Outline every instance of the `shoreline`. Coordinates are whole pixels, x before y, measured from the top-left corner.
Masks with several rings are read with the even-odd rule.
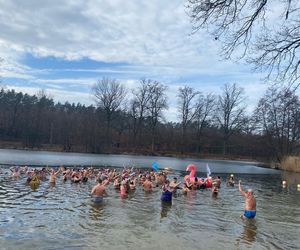
[[[0,150],[15,150],[24,151],[41,152],[64,153],[70,153],[98,155],[119,155],[142,156],[165,157],[175,158],[179,158],[183,159],[187,158],[194,159],[221,161],[228,161],[248,163],[257,165],[259,167],[273,169],[280,169],[270,166],[272,165],[261,160],[246,158],[248,157],[237,157],[231,156],[225,157],[221,155],[197,154],[181,154],[170,152],[158,152],[154,153],[144,152],[133,152],[129,151],[117,152],[112,151],[112,152],[95,153],[91,152],[73,151],[67,151],[61,150],[61,148],[57,146],[48,147],[30,148],[20,146],[16,144],[4,145],[0,141]]]
[[[143,156],[155,156],[159,157],[182,158],[201,159],[205,160],[226,161],[230,161],[247,163],[254,164],[262,168],[272,169],[300,173],[300,157],[294,156],[287,156],[281,163],[269,160],[261,159],[252,159],[248,157],[229,155],[228,156],[212,154],[203,154],[189,153],[181,154],[177,152],[157,152],[153,153],[148,151],[142,151],[138,152],[130,151],[120,151],[112,150],[109,152],[102,152],[98,153],[92,152],[88,152],[81,150],[75,150],[69,151],[63,150],[63,146],[43,144],[39,147],[32,147],[34,148],[25,147],[19,142],[0,141],[0,149],[14,150],[27,151],[46,152],[65,153],[78,153],[83,154],[106,155],[120,155]]]

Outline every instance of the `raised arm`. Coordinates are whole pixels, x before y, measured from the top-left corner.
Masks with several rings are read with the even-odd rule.
[[[55,171],[55,175],[57,175],[61,170],[60,169],[60,167],[56,173]]]
[[[240,179],[239,182],[239,190],[241,194],[245,197],[246,197],[246,193],[242,190],[241,181]]]

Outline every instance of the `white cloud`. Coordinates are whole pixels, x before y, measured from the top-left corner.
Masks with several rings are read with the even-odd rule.
[[[40,2],[27,0],[28,1],[1,1],[0,19],[1,41],[18,51],[31,53],[37,56],[54,56],[61,57],[71,60],[87,57],[93,59],[104,61],[118,62],[122,61],[130,63],[149,65],[183,65],[201,62],[201,54],[198,49],[203,41],[200,34],[196,36],[189,36],[191,29],[188,18],[184,10],[184,1],[180,0],[174,1],[163,1],[157,0],[148,2],[137,0],[124,3],[124,1],[44,1]],[[206,41],[205,43],[209,46],[212,44]]]
[[[119,0],[96,1],[76,0],[54,0],[34,1],[0,0],[0,57],[4,58],[5,62],[1,67],[1,74],[3,78],[18,78],[35,84],[39,87],[13,87],[34,94],[42,87],[53,94],[56,100],[74,102],[93,103],[86,89],[93,84],[104,74],[111,74],[130,89],[136,88],[140,79],[144,77],[160,81],[169,86],[168,95],[170,102],[170,108],[167,113],[173,121],[175,118],[178,87],[188,84],[201,91],[218,93],[221,86],[228,82],[235,82],[243,86],[250,95],[256,97],[255,89],[259,81],[259,75],[250,73],[246,67],[229,61],[221,61],[219,55],[220,44],[203,31],[199,31],[196,35],[191,36],[191,25],[185,11],[185,0],[153,0],[149,1],[133,0],[129,1]],[[52,56],[72,61],[87,58],[103,62],[123,62],[126,66],[91,69],[79,68],[35,69],[21,63],[22,57],[27,53],[40,57]],[[95,76],[70,76],[71,72],[82,73],[99,73],[99,78]],[[83,92],[71,92],[66,89],[85,87]],[[58,77],[51,77],[51,73],[59,73]],[[68,73],[69,78],[63,75]]]
[[[75,103],[75,104],[80,103],[86,105],[94,105],[94,102],[92,97],[90,93],[85,93],[73,91],[65,91],[57,89],[46,88],[30,87],[23,87],[17,86],[5,85],[6,89],[13,89],[18,92],[29,93],[27,94],[33,95],[37,95],[41,89],[45,90],[46,94],[47,95],[53,98],[55,102],[59,102],[64,103],[64,102]]]
[[[84,85],[91,86],[98,80],[95,78],[73,78],[75,79],[69,78],[62,78],[58,79],[34,79],[32,82],[40,83],[51,84],[54,86],[58,86],[63,84],[66,85]]]

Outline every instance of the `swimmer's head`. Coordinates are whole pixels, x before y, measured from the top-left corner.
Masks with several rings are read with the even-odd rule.
[[[101,175],[99,179],[101,179],[101,181],[103,181],[107,179],[108,178],[104,175]]]
[[[247,194],[252,195],[253,195],[253,189],[248,189],[247,192]]]
[[[232,175],[231,173],[230,177],[234,177],[233,173]]]

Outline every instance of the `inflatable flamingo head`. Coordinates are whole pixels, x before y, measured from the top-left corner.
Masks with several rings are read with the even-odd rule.
[[[196,171],[196,168],[194,164],[189,164],[186,169],[186,171]]]

